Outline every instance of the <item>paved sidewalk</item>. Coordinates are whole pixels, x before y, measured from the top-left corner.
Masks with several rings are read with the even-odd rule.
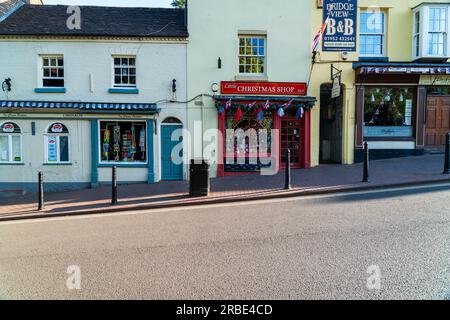
[[[284,191],[284,171],[274,176],[262,176],[258,174],[251,174],[235,177],[211,179],[211,193],[209,197],[199,198],[188,198],[188,182],[162,182],[151,185],[143,184],[123,185],[119,186],[119,206],[110,207],[111,188],[107,186],[94,189],[56,193],[49,193],[45,195],[46,205],[44,212],[37,213],[36,195],[29,195],[0,199],[0,220],[15,218],[31,218],[37,215],[52,216],[87,213],[95,213],[154,208],[257,199],[316,194],[340,191],[352,190],[409,184],[446,181],[450,182],[450,176],[442,175],[444,159],[444,155],[428,155],[422,156],[373,161],[370,164],[370,183],[361,184],[362,174],[362,164],[348,165],[323,165],[308,170],[292,170],[292,191]]]

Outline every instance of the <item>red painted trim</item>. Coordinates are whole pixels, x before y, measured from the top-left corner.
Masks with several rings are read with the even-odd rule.
[[[221,81],[221,94],[228,94],[251,95],[264,95],[287,96],[305,96],[307,91],[307,84],[295,82],[296,83],[284,82],[257,82],[235,81]]]
[[[221,140],[219,136],[218,147],[218,169],[217,176],[220,177],[224,177],[225,172],[224,171],[224,158],[226,142],[226,131],[225,116],[225,112],[223,113],[218,115],[218,129],[222,139]]]
[[[301,131],[301,137],[300,146],[303,151],[300,162],[292,165],[292,169],[311,168],[311,111],[305,111],[303,120],[301,122],[300,133]],[[236,176],[252,174],[258,174],[254,172],[224,172],[224,160],[226,141],[226,135],[225,114],[223,114],[218,116],[218,127],[219,131],[222,135],[222,139],[219,139],[218,152],[219,162],[217,176],[219,177]],[[278,156],[281,169],[285,168],[285,165],[281,164],[281,124],[282,118],[279,117],[277,112],[273,110],[273,129],[279,130],[278,145]],[[298,120],[294,117],[286,117],[282,120]]]
[[[303,164],[302,164],[304,168],[310,168],[311,166],[311,113],[312,112],[308,111],[304,114],[304,135],[303,147],[304,153],[303,160]]]

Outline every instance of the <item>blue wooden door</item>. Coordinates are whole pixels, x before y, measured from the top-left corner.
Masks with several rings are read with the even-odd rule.
[[[183,164],[175,164],[172,157],[172,150],[182,141],[182,137],[176,141],[172,141],[172,133],[176,130],[182,128],[182,125],[161,125],[161,154],[162,176],[162,180],[183,180]],[[183,160],[183,152],[181,148],[179,155]]]

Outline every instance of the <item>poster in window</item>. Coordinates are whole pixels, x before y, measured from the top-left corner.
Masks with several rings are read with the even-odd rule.
[[[407,99],[405,102],[405,125],[407,126],[411,126],[412,124],[412,101],[411,99]]]
[[[57,160],[57,138],[55,137],[48,137],[48,161],[51,162],[56,162]]]
[[[323,36],[323,51],[352,52],[356,52],[357,24],[357,0],[323,0],[323,21],[324,23],[329,16],[329,20]]]

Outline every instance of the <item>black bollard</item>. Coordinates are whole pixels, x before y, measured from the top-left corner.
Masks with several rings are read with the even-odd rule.
[[[38,175],[38,211],[42,211],[44,208],[44,196],[43,177],[43,172],[39,172]]]
[[[117,168],[118,167],[114,166],[112,168],[112,199],[111,203],[113,206],[118,204],[118,200],[117,183]]]
[[[285,190],[290,190],[291,188],[291,151],[288,149],[286,152],[286,161],[285,180]]]
[[[443,174],[450,174],[450,133],[448,133],[446,134],[445,147],[445,159],[444,170]]]
[[[362,182],[364,183],[369,182],[369,150],[367,140],[364,144],[364,159],[363,174],[363,178]]]

